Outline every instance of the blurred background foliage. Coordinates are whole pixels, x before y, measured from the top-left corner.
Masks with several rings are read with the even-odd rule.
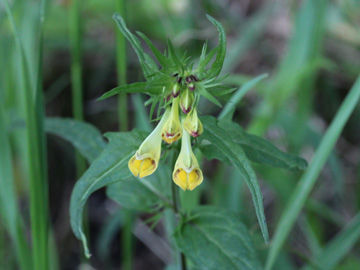
[[[237,107],[233,119],[250,132],[265,137],[285,151],[299,155],[310,161],[325,131],[360,72],[360,2],[356,0],[311,1],[279,0],[220,0],[183,1],[169,0],[134,0],[125,2],[124,16],[130,29],[145,33],[163,51],[169,37],[180,54],[186,51],[191,56],[200,55],[203,42],[208,39],[210,47],[216,46],[217,31],[207,20],[205,14],[210,14],[222,23],[227,33],[228,45],[223,74],[231,74],[226,81],[238,86],[258,75],[265,73],[270,75],[248,93]],[[47,167],[49,194],[51,269],[118,269],[122,264],[123,225],[131,219],[132,229],[130,253],[133,269],[163,269],[169,263],[170,249],[166,237],[166,223],[162,219],[152,232],[145,222],[150,216],[133,211],[124,211],[114,202],[107,198],[103,189],[91,196],[88,206],[88,229],[93,255],[89,262],[83,258],[81,246],[71,232],[68,211],[71,191],[77,178],[74,151],[71,145],[55,136],[47,136]],[[301,269],[307,265],[313,269],[360,270],[359,226],[355,227],[347,242],[336,243],[345,227],[360,210],[360,106],[357,105],[303,209],[274,269]],[[79,1],[78,18],[80,33],[84,119],[104,132],[118,130],[118,100],[114,98],[99,102],[94,101],[106,91],[118,85],[116,66],[116,26],[112,16],[116,9],[116,1],[87,0]],[[0,150],[4,156],[5,143],[11,158],[17,209],[22,216],[21,227],[25,228],[24,241],[29,238],[29,183],[27,175],[26,148],[24,96],[20,89],[23,78],[19,64],[19,56],[4,5],[0,1],[0,89],[1,121],[6,131],[8,143],[2,140]],[[71,86],[71,47],[69,38],[73,22],[71,18],[71,0],[48,0],[45,12],[42,83],[46,117],[73,117]],[[202,165],[206,177],[202,186],[192,193],[182,193],[183,207],[191,207],[197,203],[223,206],[239,214],[250,230],[263,263],[269,250],[263,243],[249,193],[234,169],[218,162],[204,160]],[[254,165],[262,187],[265,211],[271,236],[301,173]],[[33,0],[8,1],[25,51],[32,87],[36,84],[40,47],[39,38],[39,1]],[[5,218],[2,214],[0,225],[0,269],[18,269],[16,253],[9,245],[9,239],[13,239]],[[128,128],[146,129],[148,107],[143,107],[144,96],[133,95],[126,98]],[[127,46],[127,82],[143,81],[137,58],[131,47]],[[203,100],[200,106],[200,114],[218,115],[221,109]],[[8,202],[3,198],[1,210],[4,214]]]

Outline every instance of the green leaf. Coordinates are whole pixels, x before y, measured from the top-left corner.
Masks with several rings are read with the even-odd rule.
[[[242,85],[234,94],[221,112],[218,118],[220,120],[226,117],[232,111],[245,95],[248,91],[252,89],[257,83],[268,76],[267,74],[263,74],[256,77]],[[227,117],[232,119],[232,114],[231,113],[231,117]]]
[[[92,163],[101,153],[105,148],[107,144],[99,130],[92,125],[81,121],[71,119],[59,118],[47,118],[45,121],[45,130],[50,133],[56,135],[69,142],[86,158],[89,163]]]
[[[334,268],[346,255],[348,255],[351,249],[358,241],[360,237],[360,212],[344,227],[344,229],[337,234],[325,247],[324,250],[319,253],[315,258],[316,265],[320,265],[323,269],[330,270]],[[305,270],[309,270],[313,268],[309,267],[310,266],[302,268]]]
[[[220,107],[222,107],[221,103],[208,91],[207,90],[201,82],[198,82],[196,85],[196,89],[200,95],[207,99],[216,105]]]
[[[70,207],[70,218],[72,230],[77,238],[83,242],[84,250],[86,257],[90,257],[87,241],[83,230],[82,217],[85,204],[90,195],[95,191],[103,187],[130,177],[132,175],[128,168],[128,162],[148,133],[135,130],[130,132],[118,133],[108,133],[104,135],[109,139],[109,143],[105,149],[97,159],[92,163],[90,167],[77,182],[72,192]]]
[[[113,96],[120,93],[146,93],[150,95],[157,95],[162,93],[164,85],[158,84],[152,85],[148,82],[137,82],[130,84],[122,85],[118,87],[114,88],[109,91],[105,93],[99,98],[96,100],[103,100]]]
[[[218,47],[214,48],[213,48],[206,57],[201,56],[199,62],[199,63],[197,67],[196,72],[201,74],[210,62],[213,57],[218,50]]]
[[[268,141],[258,136],[246,133],[244,129],[234,122],[228,121],[221,121],[217,123],[223,129],[233,142],[239,145],[244,150],[247,157],[253,162],[266,165],[273,167],[291,170],[303,170],[307,168],[307,163],[304,159],[282,151],[273,145]],[[203,141],[200,145],[200,149],[209,160],[216,158],[225,162],[231,164],[230,160],[214,145]]]
[[[171,66],[171,63],[167,57],[159,51],[148,37],[144,34],[140,32],[136,32],[147,44],[163,68],[167,68]]]
[[[312,161],[309,167],[298,182],[298,183],[286,205],[284,212],[280,218],[278,226],[277,225],[271,248],[267,257],[266,270],[270,270],[272,267],[280,251],[296,220],[310,193],[312,188],[315,184],[321,171],[344,127],[351,114],[359,101],[360,97],[360,75],[341,105],[334,119],[329,127],[316,151]]]
[[[122,33],[125,37],[130,43],[134,49],[137,55],[145,77],[147,79],[151,77],[158,69],[156,63],[152,60],[150,56],[144,52],[137,37],[131,33],[127,27],[125,22],[119,13],[115,13],[112,18],[116,21],[117,25]]]
[[[199,77],[208,79],[213,78],[219,75],[221,71],[225,57],[226,53],[226,37],[225,32],[221,24],[216,20],[212,17],[208,15],[206,15],[207,17],[214,26],[216,26],[219,32],[219,44],[217,48],[217,51],[216,58],[212,65],[210,69],[204,72],[199,73]]]
[[[1,144],[0,159],[0,216],[2,225],[6,230],[10,237],[15,251],[19,269],[23,269],[27,270],[32,269],[31,262],[31,255],[29,246],[26,239],[26,232],[21,215],[17,200],[12,161],[12,156],[10,139],[7,133],[6,116],[3,107],[3,103],[1,99],[0,104],[0,140]]]
[[[149,176],[144,179],[140,179],[132,177],[108,186],[106,192],[107,192],[107,196],[115,201],[125,208],[141,211],[148,212],[148,213],[156,211],[156,207],[160,207],[164,205],[164,203],[170,203],[169,194],[171,187],[171,181],[168,181],[171,174],[171,172],[168,167],[163,167],[156,170],[154,174]]]
[[[173,63],[174,61],[175,65],[181,68],[182,68],[182,65],[178,57],[177,56],[172,44],[169,38],[167,42],[168,44],[169,56]]]
[[[248,233],[246,228],[237,216],[230,212],[221,208],[209,206],[201,206],[194,209],[190,216],[188,221],[175,231],[174,237],[178,247],[193,264],[195,269],[202,270],[217,270],[221,269],[232,270],[258,270],[262,269],[257,257],[251,238]]]
[[[201,118],[202,124],[203,122],[204,132],[201,137],[216,146],[221,153],[228,158],[232,165],[234,165],[239,171],[243,177],[247,184],[251,192],[252,197],[255,207],[256,213],[258,220],[265,242],[267,243],[269,238],[263,206],[263,201],[262,196],[255,172],[254,172],[250,162],[246,156],[244,151],[241,146],[233,141],[233,136],[226,130],[221,127],[215,117],[207,116]]]

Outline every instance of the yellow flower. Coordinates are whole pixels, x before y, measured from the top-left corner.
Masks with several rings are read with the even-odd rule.
[[[173,101],[170,114],[164,126],[163,127],[161,136],[163,140],[169,144],[171,144],[181,138],[182,130],[180,121],[179,116],[179,97],[173,99]]]
[[[190,88],[186,88],[184,92],[182,93],[180,103],[181,108],[184,114],[188,114],[192,109],[193,104],[194,100],[194,94],[188,89]]]
[[[161,132],[164,125],[170,114],[170,109],[167,109],[164,114],[161,120],[157,126],[153,131],[144,141],[136,152],[134,156],[129,160],[128,165],[130,170],[134,176],[139,176],[139,178],[145,177],[154,173],[157,168],[161,153]]]
[[[200,136],[203,132],[203,127],[201,122],[199,118],[198,117],[196,109],[193,109],[187,116],[183,124],[185,131],[187,132],[194,137],[196,137]]]
[[[178,186],[184,190],[188,189],[192,190],[202,183],[203,179],[203,175],[196,158],[192,151],[190,139],[190,135],[187,132],[183,131],[181,150],[178,159],[177,159],[173,173],[173,180]]]

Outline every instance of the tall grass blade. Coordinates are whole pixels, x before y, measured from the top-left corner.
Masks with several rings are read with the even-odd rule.
[[[233,110],[237,104],[238,104],[248,91],[249,91],[260,81],[268,76],[267,74],[262,74],[251,80],[243,85],[235,92],[218,117],[219,121],[230,115]]]
[[[360,75],[343,102],[329,128],[323,138],[318,148],[308,169],[304,174],[298,183],[289,200],[281,217],[273,238],[266,264],[266,270],[270,270],[273,265],[301,210],[324,165],[332,150],[345,124],[349,118],[360,98]]]
[[[78,0],[71,1],[69,24],[69,33],[71,57],[71,76],[72,98],[72,104],[73,116],[75,120],[83,121],[84,117],[83,112],[83,86],[82,75],[83,75],[81,59],[82,55],[82,43],[80,15],[80,1]],[[86,166],[85,161],[81,155],[76,151],[76,163],[77,177],[80,177],[84,171]]]
[[[322,269],[330,270],[334,268],[349,252],[353,246],[357,243],[360,237],[360,213],[358,213],[344,229],[338,233],[330,243],[326,245],[322,252],[320,252],[318,256],[315,256],[315,265],[321,265]],[[313,269],[308,266],[302,269],[307,270]]]
[[[10,141],[7,135],[5,116],[5,114],[2,101],[0,101],[0,139],[1,143],[0,160],[0,217],[14,244],[19,269],[28,270],[32,269],[31,264],[31,255],[29,247],[26,241],[25,232],[17,203],[14,182],[12,162],[12,156],[10,144]]]
[[[20,60],[21,82],[21,91],[24,98],[24,104],[26,119],[26,133],[28,152],[28,156],[27,160],[28,164],[30,188],[30,206],[31,228],[32,243],[33,269],[40,270],[48,270],[48,225],[47,208],[48,204],[46,178],[44,173],[46,169],[44,168],[45,164],[43,152],[45,148],[41,126],[38,122],[41,117],[42,109],[37,106],[38,95],[33,96],[34,92],[31,83],[30,74],[24,48],[15,24],[11,10],[8,4],[7,0],[3,0],[5,10],[8,15],[14,35],[17,51]]]

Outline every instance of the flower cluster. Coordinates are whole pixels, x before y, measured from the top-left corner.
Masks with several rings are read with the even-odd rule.
[[[191,137],[197,137],[201,135],[203,131],[202,123],[198,117],[196,107],[197,101],[195,92],[197,77],[193,75],[185,76],[181,76],[177,73],[173,75],[175,81],[173,87],[165,92],[163,96],[167,103],[166,109],[159,123],[153,131],[144,141],[134,155],[129,161],[128,166],[133,175],[142,178],[152,174],[157,169],[161,153],[161,142],[163,139],[166,143],[171,144],[181,139],[181,149],[172,174],[173,180],[180,188],[192,190],[202,183],[203,179],[203,175],[191,146]]]

